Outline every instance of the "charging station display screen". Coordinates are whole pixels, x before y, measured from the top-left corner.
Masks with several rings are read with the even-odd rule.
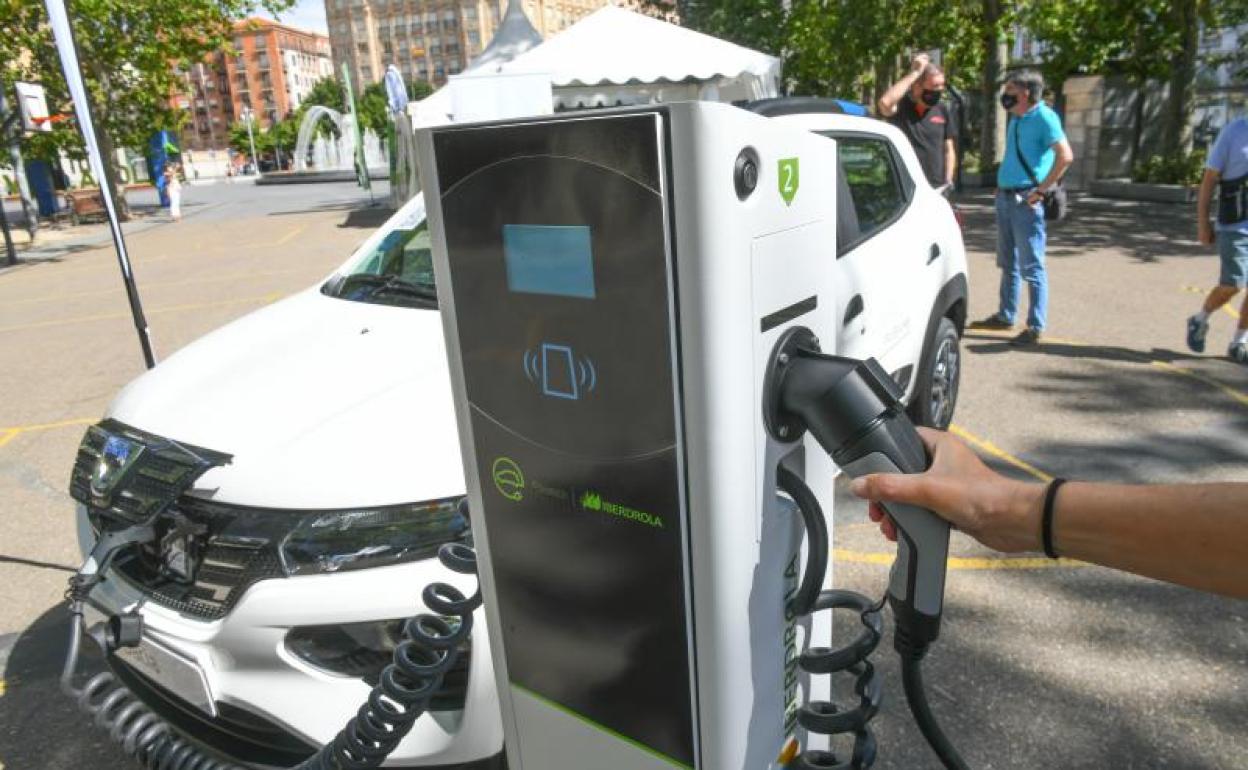
[[[585,226],[559,226],[507,224],[503,226],[502,238],[508,286],[512,292],[542,294],[589,299],[595,298],[594,276],[590,227]]]

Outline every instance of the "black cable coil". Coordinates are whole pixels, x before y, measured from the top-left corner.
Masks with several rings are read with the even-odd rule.
[[[841,590],[830,590],[821,592],[813,611],[844,609],[859,612],[865,630],[850,644],[838,649],[812,647],[803,652],[799,659],[799,668],[813,675],[829,675],[845,671],[856,676],[854,689],[859,698],[858,706],[844,711],[830,701],[811,701],[801,707],[797,722],[811,734],[831,736],[849,734],[854,736],[852,756],[845,763],[830,751],[809,750],[802,753],[792,767],[796,770],[859,770],[871,767],[877,756],[877,743],[868,723],[878,714],[882,696],[882,682],[874,666],[868,658],[876,650],[882,635],[881,602],[874,602],[859,593]]]
[[[470,598],[448,583],[432,583],[423,590],[422,599],[430,611],[407,620],[404,625],[405,640],[395,649],[392,662],[385,668],[367,700],[339,734],[314,755],[297,766],[296,770],[362,770],[379,767],[410,731],[442,684],[444,675],[457,661],[460,644],[471,635],[474,611],[482,605],[480,588]],[[81,592],[71,587],[71,625],[69,648],[61,678],[62,691],[77,701],[81,709],[145,770],[245,770],[238,765],[221,758],[179,735],[170,724],[153,712],[109,671],[94,676],[80,689],[73,685],[84,627]],[[437,555],[443,565],[457,574],[476,575],[476,551],[461,543],[444,544]]]
[[[382,671],[379,682],[357,713],[337,736],[314,756],[298,766],[298,770],[361,770],[378,767],[410,731],[416,720],[427,710],[430,700],[440,690],[445,673],[453,667],[458,657],[459,646],[472,632],[473,612],[483,604],[480,589],[467,599],[456,587],[443,583],[432,583],[423,590],[422,598],[427,608],[438,614],[420,614],[405,622],[404,631],[408,638],[395,649],[392,662]],[[460,574],[476,574],[476,553],[464,544],[452,543],[441,546],[438,557],[445,567]]]
[[[829,542],[826,522],[817,498],[800,477],[782,466],[777,471],[777,485],[792,498],[800,513],[808,538],[808,562],[799,589],[790,602],[790,612],[799,616],[840,609],[857,611],[865,629],[853,642],[841,648],[812,647],[803,652],[798,660],[800,668],[811,675],[830,675],[846,671],[856,676],[855,691],[859,698],[859,705],[845,711],[829,701],[810,701],[799,710],[798,723],[811,734],[829,736],[853,734],[854,738],[852,756],[843,763],[832,751],[806,750],[789,765],[790,770],[864,770],[871,767],[877,756],[877,744],[868,724],[878,713],[882,696],[882,684],[874,666],[868,659],[877,647],[882,636],[881,612],[885,601],[873,602],[863,594],[842,590],[818,591],[826,573]]]

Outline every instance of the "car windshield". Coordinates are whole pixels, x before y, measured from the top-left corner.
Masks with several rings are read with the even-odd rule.
[[[355,258],[321,288],[325,294],[348,300],[408,307],[433,308],[437,306],[430,237],[423,207],[414,201],[406,206],[361,247]]]

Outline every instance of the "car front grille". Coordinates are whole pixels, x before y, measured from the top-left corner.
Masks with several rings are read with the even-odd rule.
[[[212,467],[229,463],[232,459],[230,455],[166,439],[125,425],[115,420],[107,419],[88,428],[80,445],[70,480],[70,494],[75,500],[128,524],[142,522],[161,511],[179,497],[200,476]],[[99,481],[108,459],[106,448],[110,440],[121,441],[137,455],[132,464],[117,473],[113,484],[103,489],[92,481]]]
[[[171,578],[161,570],[162,561],[157,542],[145,544],[114,562],[116,571],[156,603],[197,619],[214,622],[228,614],[249,587],[262,580],[284,577],[276,546],[289,524],[281,517],[214,503],[183,495],[156,522],[158,538],[172,523],[172,516],[179,515],[206,530],[196,554],[199,564],[191,582]],[[111,522],[92,510],[92,523],[98,530],[110,526]]]

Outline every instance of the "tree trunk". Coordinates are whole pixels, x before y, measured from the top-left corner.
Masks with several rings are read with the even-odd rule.
[[[115,204],[119,220],[124,222],[131,220],[131,214],[124,193],[124,188],[119,184],[120,177],[116,157],[116,149],[111,137],[103,128],[102,121],[96,124],[98,132],[99,147],[106,170],[108,180],[99,180],[101,187],[107,184]]]
[[[1132,107],[1131,126],[1131,141],[1128,157],[1128,175],[1134,177],[1136,167],[1139,161],[1144,129],[1144,108],[1147,97],[1145,90],[1148,81],[1133,78],[1129,81],[1134,92],[1134,99]]]
[[[998,93],[1008,55],[1007,47],[1000,30],[1001,14],[1001,0],[983,0],[983,35],[981,41],[984,57],[981,85],[981,95],[983,110],[983,120],[980,138],[980,166],[982,175],[999,161],[1003,150],[1005,121],[998,100]]]
[[[107,108],[102,106],[97,100],[91,99],[90,89],[87,89],[87,97],[91,102],[90,107],[97,136],[101,159],[107,179],[96,181],[103,188],[107,185],[115,205],[119,220],[125,222],[131,219],[130,210],[124,194],[124,189],[119,186],[120,177],[116,157],[116,149],[112,139],[107,130]],[[90,63],[93,74],[103,93],[110,93],[111,85],[110,79],[96,61]]]
[[[1172,0],[1171,11],[1174,27],[1180,34],[1180,48],[1173,61],[1169,82],[1169,92],[1166,107],[1163,135],[1163,148],[1166,153],[1182,154],[1190,151],[1192,143],[1192,118],[1194,110],[1194,83],[1196,72],[1196,59],[1199,41],[1199,24],[1197,0]]]

